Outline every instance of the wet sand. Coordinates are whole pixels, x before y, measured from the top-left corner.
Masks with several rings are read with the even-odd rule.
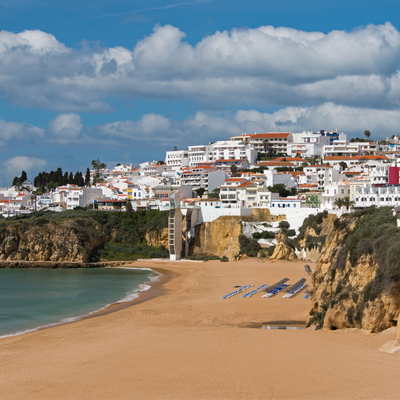
[[[306,275],[301,262],[259,262],[255,260],[244,260],[239,262],[223,263],[216,261],[201,263],[135,262],[133,266],[159,268],[170,272],[170,279],[157,285],[134,304],[122,309],[115,308],[94,317],[72,323],[13,337],[0,339],[0,399],[255,399],[278,398],[301,399],[396,399],[400,397],[398,378],[400,356],[378,352],[378,347],[396,336],[393,328],[378,335],[369,335],[357,330],[328,332],[308,330],[265,330],[251,327],[265,324],[300,323],[306,319],[310,305],[300,294],[291,299],[282,299],[282,295],[263,300],[259,294],[247,299],[238,296],[222,301],[221,296],[233,290],[234,285],[273,283],[286,277],[293,283]]]

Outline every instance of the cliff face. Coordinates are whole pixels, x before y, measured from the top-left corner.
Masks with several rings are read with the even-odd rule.
[[[5,261],[57,261],[80,262],[86,262],[93,249],[107,241],[106,236],[101,233],[100,227],[92,218],[84,219],[68,220],[57,224],[50,222],[36,225],[14,224],[3,227],[0,237],[0,260]]]
[[[168,249],[168,228],[165,228],[159,231],[150,231],[146,232],[145,237],[147,243],[151,246],[163,246]]]
[[[205,254],[216,255],[219,257],[225,256],[232,260],[240,252],[239,237],[242,233],[242,227],[241,222],[243,217],[223,216],[211,222],[203,223],[196,227],[195,237],[193,249],[193,254]]]
[[[297,256],[293,247],[290,243],[289,240],[285,234],[280,230],[275,237],[275,238],[277,242],[275,249],[273,253],[269,258],[270,261],[279,260],[296,260]]]
[[[388,246],[387,242],[382,240],[382,233],[392,229],[395,234],[391,236],[395,242],[396,227],[389,222],[391,210],[385,214],[379,215],[343,216],[337,222],[327,237],[309,287],[312,304],[307,324],[315,324],[318,328],[333,329],[339,329],[355,327],[364,329],[370,332],[378,332],[396,325],[400,309],[400,282],[397,276],[386,271],[385,262],[381,253],[389,253],[383,246]]]
[[[196,227],[195,238],[194,243],[191,247],[191,253],[195,255],[202,254],[216,255],[219,257],[226,257],[232,261],[240,252],[239,237],[242,233],[242,227],[241,222],[268,222],[284,220],[286,217],[285,215],[271,216],[269,209],[253,209],[252,215],[243,217],[231,216],[223,216],[211,222],[201,224]]]

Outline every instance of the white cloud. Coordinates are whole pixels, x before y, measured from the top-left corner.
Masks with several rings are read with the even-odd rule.
[[[275,105],[300,106],[330,102],[358,107],[379,108],[399,107],[398,61],[400,54],[400,33],[389,23],[382,25],[369,25],[351,32],[333,31],[326,34],[319,32],[308,32],[282,27],[263,26],[253,29],[237,29],[211,34],[193,46],[185,41],[185,33],[170,25],[155,27],[153,33],[139,41],[132,50],[121,47],[91,49],[86,45],[80,50],[70,49],[50,34],[39,31],[25,31],[20,33],[0,32],[0,92],[7,101],[25,107],[37,107],[64,112],[110,112],[111,108],[107,101],[110,96],[135,99],[159,99],[193,100],[212,108],[244,104],[263,106]]]
[[[21,141],[30,142],[42,138],[44,135],[44,130],[29,124],[25,124],[14,122],[7,122],[0,119],[0,139],[7,141]]]
[[[10,185],[12,179],[16,176],[20,176],[22,171],[24,171],[28,174],[28,179],[34,179],[29,175],[36,174],[40,170],[44,168],[47,164],[46,160],[41,159],[32,157],[22,156],[17,156],[2,162],[3,168],[3,172],[1,178],[1,185]]]
[[[68,143],[79,138],[83,129],[83,124],[82,124],[80,115],[72,113],[67,114],[60,114],[53,120],[49,124],[47,130],[50,135],[57,141],[61,143]]]

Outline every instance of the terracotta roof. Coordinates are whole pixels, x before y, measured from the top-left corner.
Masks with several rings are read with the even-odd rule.
[[[333,168],[332,166],[324,165],[310,165],[308,166],[303,168],[317,168],[315,167],[322,168]]]
[[[349,156],[326,156],[325,155],[324,160],[349,160],[352,158]]]
[[[246,135],[241,135],[244,136],[248,136],[252,138],[286,138],[292,133],[286,133],[279,132],[275,133],[262,133]]]
[[[237,186],[239,188],[245,187],[250,185],[253,183],[251,182],[246,182],[242,184]]]
[[[305,162],[307,161],[302,158],[296,157],[281,157],[277,158],[271,161],[280,161],[285,160],[289,162],[292,161],[300,161]]]
[[[388,160],[390,159],[386,156],[382,155],[367,155],[363,156],[354,156],[353,159],[362,159],[375,160],[379,159]]]
[[[271,161],[263,161],[256,165],[261,166],[290,166],[294,167],[295,165],[292,163],[288,162],[276,161],[277,162]]]
[[[312,187],[317,186],[317,183],[313,183],[315,184],[306,184],[300,185],[300,187],[304,187],[304,188],[308,187]]]

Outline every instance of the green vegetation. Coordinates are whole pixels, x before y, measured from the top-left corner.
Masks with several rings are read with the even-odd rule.
[[[146,245],[146,233],[152,232],[159,235],[168,225],[168,211],[162,211],[152,210],[127,213],[119,212],[107,212],[75,210],[59,213],[48,211],[20,215],[0,222],[0,234],[8,225],[17,232],[25,230],[31,226],[46,229],[47,224],[56,224],[68,221],[72,230],[81,239],[83,248],[94,237],[106,237],[109,242],[94,250],[90,261],[97,261],[101,259],[112,260],[133,260],[139,258],[163,258],[168,257],[169,253],[164,247],[154,247]]]
[[[308,217],[303,221],[303,225],[302,226],[299,230],[299,240],[304,239],[305,232],[307,228],[308,227],[309,227],[313,228],[317,235],[319,235],[322,229],[320,225],[327,216],[328,215],[328,211],[326,210],[322,212],[317,214],[313,214]]]
[[[78,171],[73,176],[72,172],[68,173],[68,172],[63,173],[61,168],[59,168],[55,171],[50,171],[50,173],[43,171],[38,174],[34,179],[34,186],[38,188],[40,192],[44,192],[46,190],[51,189],[68,184],[74,184],[81,187],[85,184],[82,173]]]
[[[275,237],[275,233],[273,232],[268,231],[265,231],[261,232],[254,232],[252,235],[254,240],[255,239],[274,239]]]
[[[380,207],[357,212],[343,217],[335,225],[339,230],[344,228],[355,219],[357,219],[354,229],[348,232],[343,239],[340,249],[333,268],[342,270],[346,267],[347,259],[349,259],[351,266],[354,266],[362,255],[372,255],[378,266],[375,277],[372,281],[367,284],[362,294],[364,302],[372,301],[384,290],[388,292],[397,284],[400,282],[400,230],[397,226],[397,216],[393,216],[393,210],[389,207]],[[357,317],[357,309],[354,316]]]
[[[284,229],[288,229],[290,227],[290,223],[288,221],[282,220],[284,221],[280,221],[278,225],[280,227],[278,228]]]
[[[244,235],[239,235],[240,253],[241,254],[245,254],[249,257],[253,257],[257,255],[257,254],[261,249],[261,247],[257,241],[257,240],[248,238]]]
[[[285,188],[287,187],[283,184],[275,184],[272,186],[268,186],[268,190],[273,193],[279,193],[279,197],[285,197],[292,196],[296,195],[297,192],[295,187],[291,188],[290,190]]]
[[[117,260],[122,261],[136,260],[140,258],[168,258],[169,254],[168,250],[163,246],[156,247],[154,246],[150,246],[146,243],[136,244],[130,245],[121,243],[117,243],[110,241],[94,251],[92,255],[92,261],[98,260],[113,261]]]

